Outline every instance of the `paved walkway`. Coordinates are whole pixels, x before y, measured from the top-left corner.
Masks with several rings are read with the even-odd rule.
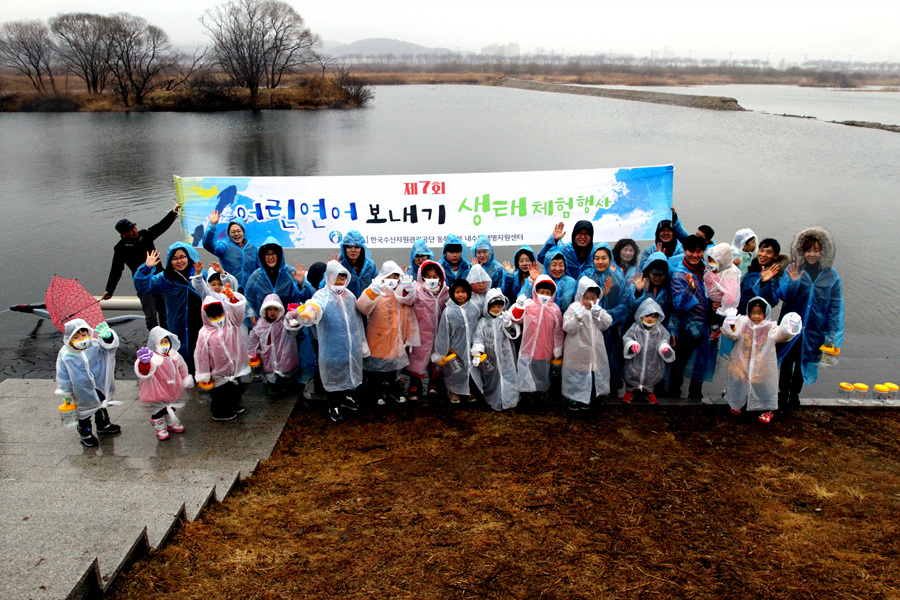
[[[119,436],[100,436],[101,446],[95,450],[82,447],[75,429],[64,429],[59,422],[54,381],[10,379],[0,383],[0,596],[3,600],[76,598],[96,596],[107,589],[120,571],[150,548],[160,547],[180,519],[194,520],[205,506],[224,497],[270,455],[294,406],[293,400],[267,401],[258,385],[250,387],[244,398],[247,412],[233,421],[221,423],[211,421],[208,404],[200,404],[196,390],[179,414],[187,431],[160,442],[150,425],[147,411],[137,400],[137,381],[117,381],[117,397],[125,403],[110,409],[112,420],[124,429]]]

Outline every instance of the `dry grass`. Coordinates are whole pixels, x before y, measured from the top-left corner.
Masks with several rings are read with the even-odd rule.
[[[837,413],[816,408],[767,426],[734,420],[722,409],[609,407],[599,416],[573,421],[555,413],[527,415],[436,409],[368,414],[339,426],[326,425],[321,411],[295,411],[272,457],[233,496],[184,527],[171,542],[120,579],[115,598],[633,598],[900,598],[900,535],[896,514],[900,508],[899,415],[895,413],[855,413],[837,418]]]

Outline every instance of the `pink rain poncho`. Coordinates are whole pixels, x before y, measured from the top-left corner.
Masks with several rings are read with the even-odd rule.
[[[517,406],[519,399],[515,350],[512,341],[521,335],[520,325],[509,320],[503,325],[506,319],[490,314],[489,305],[496,301],[503,301],[505,310],[509,301],[497,287],[487,291],[481,318],[478,323],[473,338],[472,355],[476,356],[485,352],[495,368],[489,371],[482,365],[471,370],[472,378],[483,393],[486,401],[493,410],[498,411],[506,410]],[[506,312],[505,317],[511,316]]]
[[[662,380],[665,374],[665,364],[673,362],[676,355],[669,343],[670,335],[668,331],[662,324],[665,318],[664,311],[653,298],[646,298],[639,306],[635,314],[635,321],[623,336],[624,358],[623,378],[629,388],[652,392],[654,386]],[[652,314],[658,314],[657,322],[649,328],[643,322],[641,318]],[[640,346],[637,353],[632,352],[632,346],[636,343]]]
[[[285,308],[277,294],[273,293],[265,297],[260,308],[260,313],[255,326],[250,333],[250,342],[249,353],[260,357],[263,371],[273,382],[275,376],[282,377],[289,377],[300,365],[298,348],[296,338],[301,326],[297,313],[291,313],[291,318],[296,324],[292,326],[285,312]],[[271,323],[266,316],[267,308],[274,308],[278,310],[278,317]]]
[[[422,375],[427,371],[433,348],[434,340],[441,316],[449,297],[444,271],[439,263],[432,261],[425,261],[419,268],[416,278],[414,308],[420,336],[420,344],[410,350],[408,370],[413,374]],[[435,294],[430,291],[426,285],[422,274],[424,269],[430,265],[436,266],[440,275],[440,290]]]
[[[523,331],[517,367],[520,392],[544,392],[550,389],[550,367],[552,358],[563,356],[564,332],[562,326],[562,313],[555,301],[556,285],[548,275],[542,273],[531,288],[532,297],[523,301],[521,295],[512,310],[513,319],[518,323],[523,323]],[[547,282],[553,286],[553,292],[548,302],[542,302],[538,299],[537,286],[543,282]]]
[[[578,282],[574,301],[567,309],[563,317],[563,329],[566,333],[563,357],[562,374],[562,393],[564,397],[584,404],[590,404],[592,385],[596,395],[607,395],[610,390],[610,368],[603,336],[603,332],[612,325],[612,316],[600,306],[602,291],[594,280],[583,275]],[[593,287],[599,296],[593,308],[586,309],[582,303],[585,292]]]
[[[418,325],[412,305],[415,301],[415,285],[410,278],[404,275],[402,269],[393,261],[388,261],[383,264],[378,276],[372,282],[375,287],[370,286],[363,290],[356,303],[357,310],[367,316],[366,336],[370,354],[363,362],[365,371],[392,372],[403,368],[409,364],[406,348],[418,346],[420,342]],[[387,279],[392,273],[401,276],[401,280]]]
[[[722,305],[716,310],[717,314],[724,316],[735,313],[741,297],[741,272],[733,263],[733,255],[731,246],[726,243],[720,243],[705,250],[706,269],[704,273],[703,280],[709,302],[718,302]]]
[[[194,381],[188,371],[187,364],[178,352],[181,344],[177,336],[162,327],[157,326],[150,331],[147,346],[153,353],[149,365],[149,372],[145,375],[140,372],[140,360],[135,361],[134,370],[138,380],[140,401],[155,412],[179,402],[183,397],[185,390],[193,387]],[[164,338],[168,338],[170,345],[168,352],[164,354],[160,352],[160,343]]]
[[[203,326],[199,332],[194,352],[195,378],[197,382],[212,382],[217,387],[246,375],[250,372],[248,347],[241,333],[240,328],[246,306],[246,300],[243,295],[234,292],[236,303],[226,300],[222,302],[210,296],[203,300],[201,312]],[[216,303],[223,305],[225,317],[219,326],[212,325],[206,312],[207,306]]]
[[[778,373],[776,344],[791,340],[802,331],[802,318],[795,312],[784,314],[780,325],[770,319],[771,307],[763,298],[755,297],[748,302],[748,313],[755,304],[762,303],[765,313],[765,319],[755,326],[746,315],[727,317],[722,327],[722,334],[736,342],[730,356],[726,381],[726,399],[733,410],[741,410],[745,405],[748,411],[765,411],[778,409]]]

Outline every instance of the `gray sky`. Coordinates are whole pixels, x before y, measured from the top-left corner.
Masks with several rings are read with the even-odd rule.
[[[783,58],[790,62],[821,59],[900,62],[900,1],[852,0],[726,2],[702,0],[617,0],[544,0],[320,0],[312,2],[288,0],[305,19],[307,26],[326,40],[347,43],[365,38],[386,37],[420,44],[475,52],[490,44],[519,43],[522,52],[532,52],[538,47],[568,54],[615,52],[644,56],[656,51],[697,58],[768,58],[775,64]],[[190,45],[206,41],[198,17],[220,2],[213,0],[3,0],[0,21],[50,17],[60,12],[84,11],[105,14],[124,11],[144,17],[164,29],[176,45]]]

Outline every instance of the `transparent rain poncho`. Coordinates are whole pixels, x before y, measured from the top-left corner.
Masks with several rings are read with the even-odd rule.
[[[444,372],[443,380],[449,392],[464,395],[470,395],[469,379],[471,366],[471,351],[473,335],[481,313],[479,307],[469,300],[462,305],[457,304],[453,299],[453,292],[458,287],[468,287],[468,282],[458,279],[449,286],[450,299],[445,306],[435,338],[432,359],[436,363],[451,353],[455,353],[463,363],[463,368],[454,373]]]
[[[316,307],[314,319],[303,325],[308,326],[315,325],[319,342],[318,346],[319,352],[318,360],[320,377],[325,390],[329,392],[350,391],[362,384],[363,360],[369,353],[362,317],[356,308],[356,297],[346,289],[338,290],[332,289],[339,274],[345,274],[348,283],[351,277],[348,270],[340,262],[331,260],[327,263],[323,289],[318,290],[308,303]]]
[[[420,266],[416,278],[416,284],[414,293],[415,299],[413,304],[420,337],[420,344],[411,348],[409,352],[409,372],[419,375],[426,373],[431,357],[435,337],[443,310],[449,298],[449,294],[443,269],[437,262],[427,261]],[[423,276],[423,271],[430,265],[437,267],[441,284],[439,292],[435,295],[426,286]]]
[[[609,312],[600,307],[602,290],[594,280],[587,276],[583,276],[579,279],[574,301],[567,309],[563,317],[562,327],[566,334],[564,347],[562,371],[562,393],[564,397],[588,405],[591,401],[592,380],[594,391],[598,395],[608,394],[610,390],[610,368],[602,333],[612,325],[613,319]],[[596,305],[599,309],[586,309],[582,304],[583,296],[588,289],[595,289],[598,295]]]
[[[208,281],[218,273],[210,269],[205,275],[201,273],[193,275],[190,279],[191,286],[202,299],[211,296],[221,301],[226,301],[226,297],[223,292],[216,292],[211,289]],[[239,284],[236,278],[230,274],[226,273],[219,276],[223,286],[228,283],[233,291],[238,291]]]
[[[704,256],[706,267],[703,278],[708,300],[712,302],[718,302],[722,305],[715,312],[720,315],[734,314],[740,302],[741,292],[741,272],[733,263],[733,254],[731,246],[725,242],[705,249]]]
[[[65,323],[63,344],[58,353],[56,364],[56,394],[72,400],[76,405],[79,419],[86,419],[102,407],[100,402],[113,400],[115,392],[115,352],[119,345],[119,338],[112,329],[113,340],[107,343],[101,339],[93,337],[93,330],[84,319],[73,319]],[[78,350],[71,346],[70,342],[75,333],[83,328],[92,335],[90,345],[84,350]]]
[[[473,264],[466,277],[466,280],[470,285],[478,283],[488,283],[488,290],[496,286],[492,285],[492,280],[485,269],[481,265]],[[470,301],[478,307],[480,313],[484,305],[487,289],[485,293],[477,294],[473,291]]]
[[[489,305],[496,300],[503,300],[505,310],[510,303],[499,289],[495,288],[487,291],[484,307],[473,338],[472,355],[486,353],[494,368],[490,371],[483,367],[476,367],[471,370],[472,378],[483,394],[489,406],[496,412],[516,407],[519,400],[515,349],[512,341],[521,335],[520,325],[511,321],[504,327],[502,319],[489,313]]]
[[[287,377],[293,374],[300,366],[300,362],[296,338],[301,327],[298,316],[294,312],[291,316],[298,324],[291,325],[278,295],[274,293],[267,295],[260,308],[260,315],[254,327],[250,333],[250,344],[249,351],[251,355],[258,355],[261,360],[261,364],[264,374],[273,374],[279,377]],[[270,323],[265,314],[270,307],[278,310],[278,317]]]
[[[370,355],[364,359],[363,367],[366,371],[385,372],[398,371],[409,364],[406,348],[418,346],[420,342],[418,325],[412,305],[415,301],[415,289],[405,281],[398,281],[393,291],[385,282],[390,274],[403,275],[401,268],[393,261],[388,261],[383,264],[379,273],[372,283],[381,287],[380,291],[370,288],[365,289],[355,303],[359,312],[367,316],[366,337]],[[374,300],[370,295],[375,295]]]
[[[236,304],[227,299],[222,302],[210,296],[203,301],[201,315],[204,324],[199,333],[194,353],[195,369],[195,381],[200,382],[213,382],[216,388],[250,373],[248,348],[240,329],[246,306],[246,300],[243,295],[235,292]],[[207,307],[217,302],[223,307],[225,316],[224,323],[218,326],[211,323],[206,311]]]
[[[665,363],[672,363],[675,358],[675,353],[669,344],[670,334],[662,324],[665,318],[663,310],[653,298],[645,298],[636,310],[634,322],[624,335],[623,340],[625,362],[623,370],[623,378],[627,386],[651,392],[653,387],[662,380],[665,374]],[[656,323],[648,329],[640,318],[655,313],[659,315]],[[635,342],[641,347],[637,354],[630,351]],[[663,350],[668,350],[668,356],[663,355]]]
[[[756,234],[750,228],[746,228],[737,231],[733,239],[731,246],[733,257],[740,260],[738,267],[742,279],[746,275],[753,259],[756,257],[758,248],[749,253],[743,250],[747,242],[756,237]]]
[[[737,410],[745,407],[750,411],[765,411],[778,409],[778,373],[776,344],[789,341],[799,334],[803,326],[801,317],[795,313],[784,314],[780,326],[770,319],[771,307],[762,297],[755,297],[748,304],[748,311],[755,305],[762,304],[765,311],[765,319],[755,326],[746,315],[727,317],[722,327],[722,334],[735,341],[728,365],[726,383],[726,399],[732,408]]]
[[[542,274],[537,279],[531,291],[531,298],[525,300],[524,306],[520,306],[518,301],[511,311],[516,322],[523,324],[522,340],[517,364],[519,392],[546,392],[550,387],[550,373],[551,359],[562,356],[564,343],[564,334],[562,326],[562,313],[555,301],[556,285],[548,275]],[[553,285],[554,292],[549,301],[545,303],[538,300],[537,286],[544,282],[548,282]]]
[[[139,391],[139,400],[154,412],[180,402],[186,390],[193,387],[193,379],[189,373],[187,364],[178,352],[181,344],[177,336],[162,327],[157,326],[150,331],[147,346],[153,353],[149,365],[149,372],[145,375],[140,372],[140,359],[136,360],[134,364],[134,371],[138,379]],[[164,354],[159,351],[160,343],[164,338],[168,338],[170,345],[168,353]]]

